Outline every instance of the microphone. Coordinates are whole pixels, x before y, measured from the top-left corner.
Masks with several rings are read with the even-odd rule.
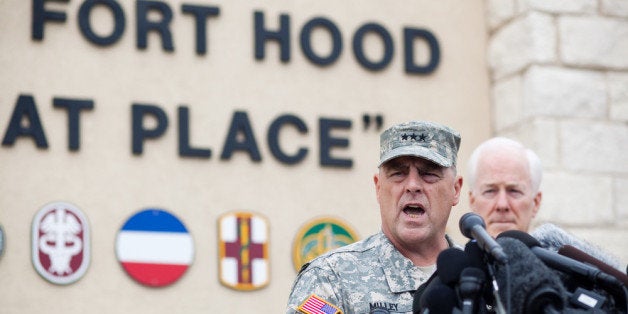
[[[470,262],[470,267],[481,269],[484,273],[488,275],[486,285],[487,288],[493,287],[490,289],[484,289],[482,299],[487,304],[494,304],[496,307],[495,311],[498,313],[504,313],[503,305],[499,299],[499,287],[494,276],[494,271],[492,271],[492,266],[488,264],[485,258],[485,254],[479,247],[476,241],[468,241],[465,246],[464,250]]]
[[[487,233],[485,224],[480,215],[470,212],[462,216],[459,222],[459,226],[462,234],[468,238],[476,240],[480,248],[492,256],[496,260],[502,264],[508,263],[508,257],[504,252],[500,245]]]
[[[557,251],[565,245],[570,245],[575,247],[609,265],[617,269],[621,269],[621,263],[619,259],[608,252],[604,251],[597,246],[580,239],[574,235],[569,233],[553,224],[549,223],[544,223],[529,234],[540,242],[540,246],[553,251]]]
[[[436,278],[425,291],[422,295],[419,302],[419,308],[413,308],[413,313],[415,314],[422,313],[420,314],[439,313],[459,313],[459,309],[454,306],[457,302],[457,297],[454,289],[448,285],[444,284],[437,278]]]
[[[466,253],[460,249],[452,248],[445,249],[438,255],[436,265],[437,265],[438,279],[433,285],[445,285],[453,289],[456,287],[461,299],[463,312],[469,314],[474,313],[474,301],[480,291],[485,280],[485,275],[482,269],[471,267],[471,263]],[[431,297],[426,293],[430,288],[428,287],[421,298],[426,298]],[[458,304],[458,297],[453,300]],[[449,312],[440,312],[443,313],[451,313]]]
[[[478,245],[477,241],[468,241],[465,246],[464,250],[469,260],[472,267],[482,268],[483,269],[487,267],[486,262],[484,258],[485,255]]]
[[[462,250],[455,248],[449,248],[440,252],[436,262],[438,274],[441,282],[452,287],[457,284],[461,273],[464,269],[470,266],[469,260],[466,254]]]
[[[628,276],[615,268],[594,257],[575,247],[571,245],[564,245],[558,250],[558,254],[568,257],[581,262],[595,266],[603,272],[608,274],[614,277],[628,287]]]
[[[540,247],[540,243],[532,236],[524,232],[516,230],[511,230],[500,233],[497,238],[512,238],[520,241],[524,244],[541,260],[547,265],[551,267],[572,275],[578,275],[586,278],[594,282],[603,284],[607,286],[615,287],[620,287],[621,283],[615,278],[601,271],[597,268],[580,262]]]
[[[413,299],[413,303],[412,307],[413,311],[412,313],[414,314],[418,314],[421,313],[421,306],[420,299],[423,295],[425,291],[424,291],[420,293],[418,291],[414,293]]]
[[[475,301],[482,290],[486,277],[485,273],[481,269],[473,267],[467,267],[461,272],[459,281],[458,290],[462,303],[462,314],[471,314],[476,313],[476,303]]]
[[[507,237],[498,237],[497,241],[509,257],[508,263],[496,268],[495,277],[500,286],[507,288],[499,291],[501,298],[506,300],[506,313],[558,313],[565,308],[566,300],[566,291],[557,275],[555,274],[520,241]]]
[[[438,312],[436,306],[442,306],[442,303],[451,302],[452,306],[457,303],[457,298],[454,291],[454,297],[450,298],[447,294],[436,301],[431,303],[426,299],[431,299],[435,297],[436,292],[429,292],[436,289],[442,292],[443,288],[437,286],[445,286],[453,291],[453,288],[459,277],[463,269],[469,266],[469,262],[466,255],[462,250],[455,248],[449,248],[440,252],[437,257],[436,266],[436,270],[428,280],[428,281],[419,287],[415,293],[413,301],[413,313],[429,313],[429,305],[433,313]],[[448,306],[448,311],[443,313],[452,313]]]
[[[428,279],[427,281],[420,285],[413,295],[413,304],[412,308],[413,310],[413,314],[414,314],[420,313],[421,307],[421,303],[420,305],[422,295],[430,288],[437,283],[433,282],[441,280],[438,277],[438,272],[436,269]]]

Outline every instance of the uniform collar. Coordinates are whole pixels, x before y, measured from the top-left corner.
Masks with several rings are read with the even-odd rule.
[[[383,242],[382,249],[379,258],[380,262],[383,267],[384,274],[388,285],[391,292],[398,293],[417,290],[419,286],[428,280],[431,275],[432,274],[421,271],[421,269],[413,264],[410,260],[401,254],[384,234],[380,232],[381,241]],[[445,235],[446,239],[450,248],[455,246],[455,245],[449,236]]]

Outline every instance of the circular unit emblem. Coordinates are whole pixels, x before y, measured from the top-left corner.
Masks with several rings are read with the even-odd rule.
[[[32,225],[32,261],[35,269],[41,276],[52,283],[62,285],[73,283],[84,275],[90,263],[90,235],[88,222],[86,216],[74,205],[64,202],[54,202],[46,205],[38,211],[34,217]]]
[[[340,219],[329,217],[324,217],[311,220],[302,226],[299,230],[293,242],[293,264],[296,271],[298,272],[304,264],[316,257],[330,250],[350,244],[359,240],[357,233],[346,223]]]
[[[162,287],[172,284],[182,276],[193,261],[194,249],[193,239],[185,226],[176,216],[162,209],[147,209],[136,213],[127,220],[117,235],[115,247],[117,259],[129,276],[141,284],[152,287]]]

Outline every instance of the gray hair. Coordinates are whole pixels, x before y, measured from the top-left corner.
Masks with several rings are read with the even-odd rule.
[[[469,160],[468,167],[469,186],[472,191],[477,177],[477,168],[479,159],[483,152],[488,151],[492,151],[505,149],[509,149],[517,151],[525,155],[528,162],[532,188],[534,192],[538,192],[539,190],[542,178],[542,167],[540,159],[536,153],[529,149],[519,142],[505,137],[494,137],[480,144],[472,153]]]

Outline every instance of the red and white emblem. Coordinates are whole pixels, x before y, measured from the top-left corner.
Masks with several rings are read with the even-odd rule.
[[[86,217],[78,208],[71,204],[63,202],[46,204],[34,217],[32,227],[32,258],[33,264],[38,273],[47,280],[55,284],[69,284],[75,282],[85,274],[90,262],[90,236],[88,223]]]
[[[226,286],[238,290],[252,290],[259,289],[267,285],[269,280],[268,239],[268,224],[266,219],[256,214],[241,212],[225,214],[219,218],[219,254],[220,282]]]

